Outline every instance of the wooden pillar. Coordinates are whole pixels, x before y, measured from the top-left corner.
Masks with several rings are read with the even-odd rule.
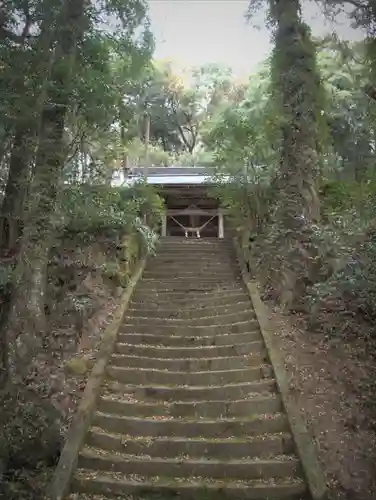
[[[150,115],[148,114],[146,115],[145,128],[145,149],[144,168],[144,172],[145,180],[147,180],[148,174],[148,170],[149,164],[148,166],[149,158],[149,151],[150,131]]]
[[[218,218],[218,237],[219,239],[223,239],[224,237],[224,223],[223,214],[220,212],[219,211]]]
[[[163,237],[167,236],[167,215],[165,214],[162,219],[162,225],[161,236]]]

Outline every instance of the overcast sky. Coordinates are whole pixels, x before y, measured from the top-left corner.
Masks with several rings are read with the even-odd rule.
[[[256,65],[264,59],[270,51],[269,33],[263,26],[263,17],[257,19],[258,29],[246,22],[244,16],[249,0],[149,0],[150,12],[152,27],[156,40],[156,47],[155,58],[160,59],[169,59],[175,61],[180,67],[189,67],[204,64],[210,62],[219,63],[231,67],[236,75],[241,76],[248,75]],[[343,39],[362,39],[362,33],[358,30],[352,30],[345,18],[337,19],[335,23],[328,23],[315,3],[308,2],[304,7],[305,19],[310,25],[315,36],[324,35],[334,31]]]

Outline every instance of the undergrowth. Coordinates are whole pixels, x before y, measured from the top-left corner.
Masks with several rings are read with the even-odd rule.
[[[154,252],[157,244],[157,228],[164,210],[163,201],[152,188],[140,183],[130,188],[116,188],[84,185],[70,186],[63,191],[56,221],[56,233],[50,254],[46,286],[46,318],[48,322],[48,334],[43,342],[43,351],[36,367],[37,372],[30,385],[27,381],[16,385],[12,379],[0,392],[0,498],[31,500],[43,498],[44,490],[58,459],[63,444],[66,425],[56,396],[63,396],[66,384],[60,364],[66,361],[67,354],[74,354],[90,319],[106,302],[106,296],[115,292],[117,288],[125,287],[137,261],[147,253]],[[14,262],[0,269],[0,284],[4,309],[12,280]],[[76,388],[78,396],[82,388]]]

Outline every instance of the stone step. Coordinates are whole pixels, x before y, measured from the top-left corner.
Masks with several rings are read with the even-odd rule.
[[[100,411],[96,411],[93,417],[92,425],[101,428],[104,432],[119,433],[141,437],[150,437],[169,436],[191,438],[243,438],[245,435],[250,436],[257,436],[267,434],[285,433],[290,431],[288,421],[285,415],[281,413],[264,415],[253,415],[252,417],[244,418],[205,420],[184,419],[172,418],[167,420],[148,418],[142,418],[104,413]]]
[[[177,241],[169,240],[164,240],[159,242],[158,250],[158,254],[169,252],[182,251],[187,253],[195,251],[201,251],[199,252],[209,251],[220,252],[218,251],[229,252],[233,252],[233,244],[231,240],[226,241],[222,240],[212,241],[205,241],[201,239],[193,240],[189,240],[184,240]]]
[[[78,468],[97,471],[110,471],[125,474],[133,474],[145,476],[160,476],[173,478],[208,477],[219,479],[224,477],[234,479],[265,479],[298,476],[301,472],[299,461],[290,455],[272,459],[231,459],[221,460],[201,458],[188,459],[179,457],[175,458],[164,458],[154,457],[150,459],[149,455],[131,456],[125,454],[106,452],[100,449],[85,447],[81,452],[78,459]]]
[[[158,293],[163,294],[167,294],[173,297],[176,296],[177,299],[189,297],[192,300],[199,302],[201,299],[210,298],[220,299],[229,295],[236,295],[243,294],[244,297],[247,292],[243,284],[239,282],[240,283],[232,283],[218,287],[214,285],[206,285],[203,287],[192,286],[192,288],[188,290],[172,290],[166,289],[164,293],[163,290],[158,290]],[[134,290],[136,295],[141,289],[142,279]],[[156,291],[154,288],[150,290],[149,295],[156,295]],[[150,289],[147,289],[145,286],[141,291],[146,292]],[[133,300],[134,302],[134,295]]]
[[[205,400],[203,401],[230,400],[238,400],[257,393],[262,394],[271,394],[276,392],[276,383],[274,379],[262,379],[264,380],[234,384],[211,386],[179,386],[175,385],[167,386],[133,384],[129,385],[107,382],[104,396],[110,396],[113,394],[118,394],[122,396],[131,398],[138,401],[170,401],[168,402],[181,401],[183,402]]]
[[[180,249],[186,252],[194,250],[198,250],[202,251],[207,250],[228,250],[234,248],[231,240],[226,241],[224,240],[206,240],[199,238],[201,239],[172,239],[160,240],[158,250],[159,252],[163,251],[165,252],[171,249]]]
[[[160,335],[136,333],[122,334],[118,334],[118,342],[121,343],[136,345],[142,344],[152,346],[162,345],[169,347],[188,347],[211,346],[233,345],[262,340],[261,332],[257,331],[236,334],[226,334],[207,336],[177,336]]]
[[[173,237],[164,237],[159,240],[159,248],[164,249],[164,250],[169,247],[185,247],[185,249],[189,249],[198,247],[201,248],[208,248],[212,247],[217,248],[232,248],[233,245],[231,239],[219,239],[195,238]]]
[[[170,323],[164,322],[164,324],[153,324],[153,319],[145,322],[138,321],[136,322],[129,320],[122,324],[119,329],[119,333],[137,333],[158,334],[185,336],[215,335],[241,333],[245,333],[251,331],[259,331],[259,323],[255,320],[251,320],[235,323],[211,325],[195,325]]]
[[[113,366],[132,367],[137,368],[176,371],[194,371],[192,372],[213,370],[214,371],[239,369],[243,368],[256,367],[264,364],[268,362],[266,354],[244,355],[240,356],[207,358],[177,358],[173,359],[163,358],[152,358],[124,355],[113,354],[110,359],[109,365]]]
[[[211,280],[207,279],[205,281],[201,280],[195,280],[191,279],[187,280],[179,278],[175,280],[165,280],[161,281],[144,279],[137,286],[137,291],[145,291],[145,290],[156,293],[171,292],[192,292],[198,293],[206,291],[211,293],[214,292],[226,292],[228,286],[229,280],[224,280],[220,281],[215,278]],[[243,284],[239,279],[236,287],[236,282],[234,281],[233,289],[243,290]]]
[[[197,326],[201,327],[212,326],[218,326],[227,325],[235,323],[246,322],[254,323],[256,320],[255,312],[249,309],[242,312],[228,313],[220,314],[213,316],[203,316],[196,318],[151,318],[146,315],[142,317],[133,315],[129,310],[123,320],[134,325],[167,326],[183,327],[190,326]]]
[[[212,271],[203,271],[199,269],[188,272],[169,269],[168,270],[156,271],[145,271],[142,279],[160,281],[181,279],[185,281],[190,281],[194,283],[198,282],[202,282],[206,283],[214,280],[219,283],[228,283],[234,280],[239,280],[239,274],[234,272],[222,270]]]
[[[218,346],[178,347],[156,346],[148,346],[141,344],[138,345],[126,344],[118,342],[115,347],[115,354],[133,355],[141,357],[156,358],[160,359],[165,358],[169,359],[176,358],[191,358],[195,359],[206,358],[227,357],[255,354],[265,354],[265,345],[262,340],[255,341],[241,344],[237,344]]]
[[[164,256],[155,257],[148,260],[146,266],[145,271],[167,271],[170,269],[180,272],[190,273],[200,270],[204,272],[219,271],[217,272],[225,271],[240,274],[239,266],[234,262],[233,258],[229,256],[224,258],[222,257],[214,260],[210,259],[196,257],[191,258],[190,255],[185,254],[185,258],[177,259],[175,257],[167,258]],[[190,268],[185,265],[186,261],[190,264]]]
[[[146,496],[150,499],[154,498],[165,499],[180,498],[189,500],[204,498],[210,500],[266,500],[301,500],[301,495],[307,491],[304,481],[298,478],[291,478],[268,482],[263,480],[243,481],[231,481],[227,479],[223,481],[205,480],[198,478],[188,478],[184,481],[155,477],[144,478],[140,476],[136,477],[107,472],[97,473],[84,470],[77,470],[72,483],[73,491],[77,492],[103,495],[107,498],[113,498],[118,494],[122,499],[126,495],[137,496],[138,500],[143,500],[139,495]]]
[[[238,289],[232,292],[197,294],[194,295],[190,293],[181,292],[176,294],[170,293],[154,295],[147,292],[139,292],[136,290],[132,298],[131,304],[141,308],[144,304],[148,307],[157,307],[159,306],[164,308],[174,306],[178,308],[193,309],[200,307],[215,307],[224,306],[228,307],[234,304],[248,300],[248,296],[243,289]]]
[[[148,455],[152,457],[175,457],[179,456],[200,457],[204,456],[233,458],[252,457],[268,457],[272,455],[292,454],[294,450],[294,444],[291,435],[287,433],[281,434],[270,434],[254,437],[246,436],[237,439],[233,438],[224,439],[220,438],[215,439],[176,437],[136,437],[122,434],[106,433],[99,428],[91,428],[86,443],[89,446],[132,455]]]
[[[161,277],[150,276],[150,273],[146,273],[146,275],[143,275],[142,282],[169,282],[173,283],[177,280],[183,280],[188,283],[190,282],[194,284],[199,283],[223,283],[227,284],[232,281],[240,281],[241,279],[239,273],[235,274],[235,272],[223,272],[223,269],[221,273],[200,273],[200,271],[194,273],[186,274],[182,273],[178,273],[164,272]]]
[[[159,244],[162,248],[166,245],[171,245],[178,244],[176,245],[195,246],[222,246],[230,247],[232,246],[232,242],[231,238],[226,238],[220,239],[212,237],[198,238],[186,238],[183,235],[179,236],[164,236],[159,239]]]
[[[223,249],[217,250],[206,250],[194,249],[188,252],[185,250],[178,249],[172,250],[165,251],[163,255],[157,255],[154,259],[150,259],[150,265],[152,265],[156,262],[166,264],[172,261],[177,264],[187,262],[198,265],[201,261],[205,264],[209,263],[213,263],[217,264],[221,262],[228,266],[234,263],[234,256],[229,253],[228,250]]]
[[[97,409],[103,413],[146,418],[156,417],[169,419],[174,418],[212,419],[221,416],[229,418],[244,417],[253,418],[254,416],[268,413],[270,414],[282,411],[282,405],[280,397],[276,395],[261,396],[257,394],[250,399],[233,401],[214,400],[208,401],[203,400],[197,401],[167,403],[135,403],[113,398],[103,396],[99,399]]]
[[[232,293],[239,293],[244,291],[244,286],[240,283],[232,288],[230,292],[224,282],[220,287],[216,284],[210,285],[202,283],[192,284],[181,283],[169,284],[153,285],[142,282],[137,287],[137,292],[141,293],[145,293],[148,298],[160,295],[176,295],[176,298],[184,298],[184,294],[192,299],[197,303],[200,303],[201,294],[205,299],[205,295],[214,295],[225,296]],[[196,298],[192,298],[195,294]]]
[[[183,319],[188,319],[206,317],[211,317],[220,315],[237,314],[235,313],[242,314],[253,310],[253,308],[250,301],[246,301],[226,306],[205,306],[190,308],[188,310],[184,308],[162,308],[157,306],[157,305],[152,308],[140,307],[140,304],[131,304],[131,307],[127,311],[127,316],[138,317],[142,317],[166,319],[170,318]]]
[[[222,285],[227,286],[231,283],[232,287],[235,282],[241,283],[241,277],[236,275],[229,275],[229,273],[219,275],[206,273],[207,274],[200,274],[184,275],[167,273],[160,277],[155,277],[145,276],[139,284],[145,284],[156,286],[168,285],[172,286],[181,281],[188,285],[193,287],[198,286],[201,288],[207,285],[212,285],[218,287]]]
[[[144,271],[150,271],[167,270],[171,269],[177,272],[184,271],[197,271],[201,269],[204,271],[230,271],[239,273],[239,269],[234,262],[234,261],[231,257],[226,258],[222,257],[218,258],[210,258],[210,259],[195,257],[191,258],[187,255],[183,255],[180,257],[167,259],[156,258],[153,260],[149,260]]]
[[[178,261],[174,258],[166,259],[166,257],[155,257],[148,260],[145,271],[159,271],[172,269],[181,272],[196,272],[198,269],[206,272],[213,271],[230,271],[240,273],[239,267],[236,264],[233,259],[229,257],[227,258],[213,261],[209,259],[190,259],[188,254],[186,255],[184,260]],[[185,266],[184,264],[189,261],[190,267]]]
[[[249,367],[244,369],[213,371],[205,371],[191,372],[158,370],[149,368],[141,369],[138,366],[134,368],[109,365],[106,370],[109,380],[116,381],[127,384],[156,384],[164,385],[173,382],[178,385],[215,385],[224,384],[222,385],[248,382],[260,380],[264,378],[269,378],[273,376],[273,371],[270,365],[266,365],[255,367]]]
[[[142,500],[177,498],[215,500],[243,499],[262,500],[306,500],[307,489],[288,421],[256,316],[237,265],[231,240],[168,238],[162,238],[155,257],[149,258],[141,280],[136,287],[120,328],[114,350],[106,367],[105,379],[84,445],[79,454],[77,467],[71,486],[72,500],[99,500],[103,498]]]

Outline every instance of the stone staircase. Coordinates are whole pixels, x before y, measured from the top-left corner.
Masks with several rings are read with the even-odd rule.
[[[309,498],[300,462],[295,453],[295,446],[256,318],[233,254],[230,241],[185,239],[165,237],[156,257],[150,258],[142,278],[135,289],[130,306],[119,332],[115,351],[110,360],[101,397],[71,484],[70,499],[166,499],[178,497],[201,500],[242,499],[272,500],[277,499],[300,500]]]

